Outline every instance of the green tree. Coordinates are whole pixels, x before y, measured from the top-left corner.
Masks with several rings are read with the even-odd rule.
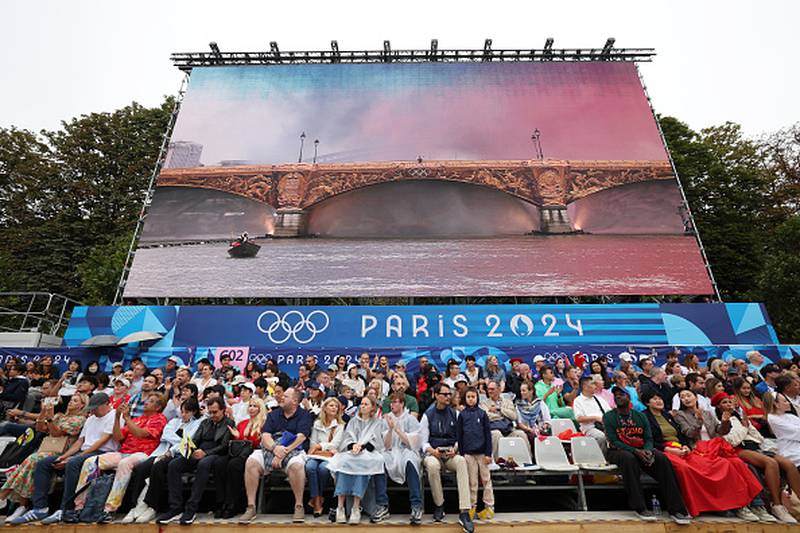
[[[770,253],[765,259],[760,281],[760,285],[764,300],[780,338],[784,342],[800,342],[800,252],[800,215],[795,215],[776,228],[774,235],[770,241]]]

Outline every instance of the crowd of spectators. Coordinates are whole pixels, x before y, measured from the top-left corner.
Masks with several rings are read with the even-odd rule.
[[[620,353],[613,369],[605,358],[591,359],[581,354],[549,361],[539,354],[528,362],[515,357],[507,368],[494,356],[450,361],[441,369],[424,356],[411,374],[402,360],[390,366],[388,357],[363,354],[353,363],[341,355],[326,369],[309,355],[293,379],[269,359],[263,368],[252,361],[241,371],[224,355],[216,369],[208,359],[199,361],[194,370],[173,356],[160,368],[148,369],[142,360],[134,359],[127,369],[115,362],[107,374],[95,360],[84,367],[74,359],[61,374],[48,356],[36,363],[9,360],[0,372],[0,436],[16,437],[0,454],[4,482],[0,488],[0,510],[8,504],[7,524],[82,522],[95,494],[86,488],[104,474],[113,476],[97,522],[193,524],[212,479],[215,518],[247,523],[257,517],[256,502],[263,477],[275,471],[283,471],[294,496],[293,521],[302,522],[307,512],[323,516],[329,487],[334,487],[330,518],[338,523],[381,522],[389,516],[388,481],[407,487],[411,524],[420,524],[423,516],[423,479],[427,479],[433,499],[433,520],[445,519],[442,471],[455,473],[460,523],[466,533],[474,531],[474,520],[491,520],[495,506],[491,470],[506,459],[497,455],[501,437],[521,438],[531,456],[535,442],[553,434],[553,419],[564,419],[570,428],[557,436],[567,440],[580,435],[595,438],[608,461],[618,467],[630,507],[643,520],[653,520],[641,484],[642,471],[656,479],[663,507],[678,524],[704,512],[728,512],[748,521],[796,522],[784,505],[785,491],[800,494],[800,384],[798,358],[769,362],[757,351],[742,359],[710,359],[701,365],[696,355],[674,350],[660,367],[651,354]],[[54,507],[51,493],[55,475],[61,474],[61,498]],[[186,473],[192,473],[190,490],[184,491]],[[478,488],[482,488],[482,509],[478,512]]]

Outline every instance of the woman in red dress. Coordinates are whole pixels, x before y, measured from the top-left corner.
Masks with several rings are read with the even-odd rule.
[[[714,512],[743,509],[761,492],[762,486],[743,462],[739,460],[735,450],[721,439],[713,439],[692,450],[669,412],[664,411],[663,398],[647,390],[641,400],[647,407],[645,413],[651,426],[654,446],[665,454],[672,464],[681,487],[682,495],[688,511],[694,517],[703,512]],[[758,517],[749,517],[756,521]]]
[[[751,384],[746,380],[740,377],[736,377],[732,382],[736,399],[736,404],[747,417],[752,425],[764,436],[768,436],[769,430],[766,424],[766,415],[762,400],[754,394]]]

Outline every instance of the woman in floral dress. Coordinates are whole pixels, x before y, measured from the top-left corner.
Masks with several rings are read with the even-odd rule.
[[[88,396],[84,394],[74,394],[69,401],[66,412],[53,414],[53,406],[44,406],[41,414],[37,422],[37,429],[47,431],[49,436],[56,437],[69,436],[67,446],[71,445],[79,435],[87,417],[85,410],[89,400]],[[20,504],[20,508],[26,508],[33,493],[33,472],[38,462],[47,457],[58,454],[54,452],[35,452],[26,458],[8,477],[0,492],[0,498],[7,498]]]

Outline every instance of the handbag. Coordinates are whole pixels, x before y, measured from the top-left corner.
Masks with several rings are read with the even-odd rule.
[[[496,430],[500,432],[504,436],[509,435],[513,429],[513,425],[512,421],[506,418],[501,418],[501,419],[490,422],[490,430]]]
[[[247,458],[253,451],[253,445],[252,441],[246,440],[233,440],[229,442],[228,456],[232,458],[236,457]]]
[[[69,445],[69,437],[65,436],[58,437],[48,436],[42,440],[38,450],[39,453],[54,453],[61,455],[66,450]]]

